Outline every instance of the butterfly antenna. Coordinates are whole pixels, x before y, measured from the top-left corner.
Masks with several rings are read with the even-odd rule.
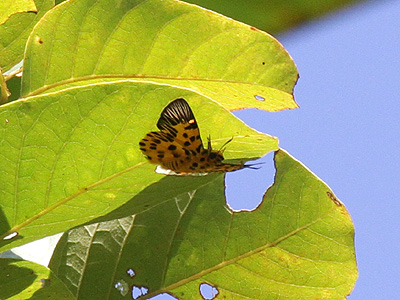
[[[257,170],[261,168],[261,166],[256,166],[259,165],[265,164],[264,162],[260,162],[258,163],[251,164],[249,165],[245,165],[244,163],[243,168],[246,168],[253,169]]]
[[[209,156],[212,150],[211,141],[211,139],[210,134],[207,139],[208,141],[207,152],[208,150],[208,154]]]
[[[219,152],[223,154],[223,152],[224,152],[226,148],[225,148],[227,144],[231,142],[233,139],[233,137],[227,141],[223,144],[219,150]]]

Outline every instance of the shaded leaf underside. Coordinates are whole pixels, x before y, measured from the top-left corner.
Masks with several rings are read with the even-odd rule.
[[[219,296],[227,299],[344,299],[353,287],[357,274],[354,257],[353,228],[350,218],[340,201],[334,202],[327,192],[332,195],[328,187],[299,163],[282,151],[276,153],[277,174],[275,183],[268,191],[262,204],[253,212],[233,213],[226,208],[222,187],[224,178],[220,175],[211,176],[209,182],[193,191],[189,188],[144,212],[134,216],[126,216],[120,219],[70,231],[61,241],[50,267],[58,274],[74,274],[76,281],[69,283],[72,290],[92,295],[109,295],[101,299],[120,299],[120,294],[114,287],[115,283],[123,280],[131,286],[145,286],[150,292],[146,298],[165,292],[171,293],[181,299],[200,299],[199,285],[205,282],[219,289]],[[106,275],[94,290],[94,279],[91,275],[101,271]],[[71,250],[86,253],[85,257],[76,257]],[[137,274],[131,279],[126,273],[129,268]],[[139,194],[140,201],[146,201],[147,196]],[[109,258],[105,260],[97,261],[104,255]],[[80,264],[74,263],[77,258]],[[83,283],[80,278],[86,278]]]

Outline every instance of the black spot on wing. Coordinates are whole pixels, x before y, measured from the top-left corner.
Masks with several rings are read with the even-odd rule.
[[[188,126],[184,127],[185,130],[190,130],[197,129],[198,127],[196,121],[193,119],[188,122],[190,122]]]
[[[194,116],[192,111],[186,100],[182,99],[183,98],[178,98],[166,106],[162,112],[159,121],[158,119],[157,127],[161,130],[168,130],[171,125],[174,126],[178,124],[185,123],[190,123],[191,125],[196,124]],[[196,127],[197,129],[197,124]]]

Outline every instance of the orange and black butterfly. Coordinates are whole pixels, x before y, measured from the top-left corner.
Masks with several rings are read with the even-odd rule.
[[[150,162],[161,165],[164,169],[168,169],[178,174],[218,172],[224,172],[233,171],[247,167],[243,164],[237,165],[223,163],[223,150],[212,150],[210,138],[208,141],[208,149],[204,148],[197,123],[192,111],[187,102],[180,98],[173,101],[164,108],[158,121],[157,126],[161,131],[152,132],[148,133],[139,143],[140,149]]]

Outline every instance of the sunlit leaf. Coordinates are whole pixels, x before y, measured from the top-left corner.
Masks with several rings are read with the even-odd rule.
[[[0,3],[0,25],[7,21],[11,15],[21,12],[36,12],[36,8],[35,4],[33,0],[2,0]]]
[[[22,60],[24,53],[26,43],[29,35],[36,24],[44,14],[47,11],[54,6],[54,0],[35,0],[38,12],[36,13],[21,13],[13,15],[5,24],[0,25],[0,66],[5,71],[9,70],[13,66]],[[3,0],[0,3],[3,3]]]
[[[38,300],[47,299],[62,299],[69,300],[75,299],[63,283],[47,268],[41,265],[27,261],[1,258],[0,261],[0,299],[16,300],[27,299],[34,299]]]
[[[57,89],[66,84],[75,84],[85,80],[98,79],[132,78],[168,84],[192,89],[219,102],[223,106],[231,110],[247,107],[255,107],[272,111],[298,107],[291,94],[298,75],[295,65],[281,44],[269,35],[252,27],[195,6],[172,0],[152,0],[120,1],[98,0],[66,1],[51,11],[33,32],[28,44],[24,68],[23,95],[35,95]]]
[[[92,84],[45,95],[23,99],[9,104],[0,111],[0,180],[2,187],[0,191],[0,222],[2,238],[14,232],[19,234],[12,246],[17,245],[65,230],[111,212],[163,177],[153,171],[155,167],[146,160],[139,149],[139,142],[149,131],[154,130],[161,111],[172,100],[183,97],[189,102],[196,116],[203,140],[210,136],[216,150],[233,137],[224,154],[226,159],[249,159],[262,156],[269,151],[277,149],[277,139],[250,129],[230,113],[216,103],[194,92],[164,85],[129,81]],[[149,195],[148,202],[136,201],[131,214],[142,211],[147,206],[162,202],[165,195]],[[183,179],[185,184],[194,188],[205,179]],[[172,181],[168,184],[179,191],[179,181]],[[6,239],[3,244],[11,241]]]

